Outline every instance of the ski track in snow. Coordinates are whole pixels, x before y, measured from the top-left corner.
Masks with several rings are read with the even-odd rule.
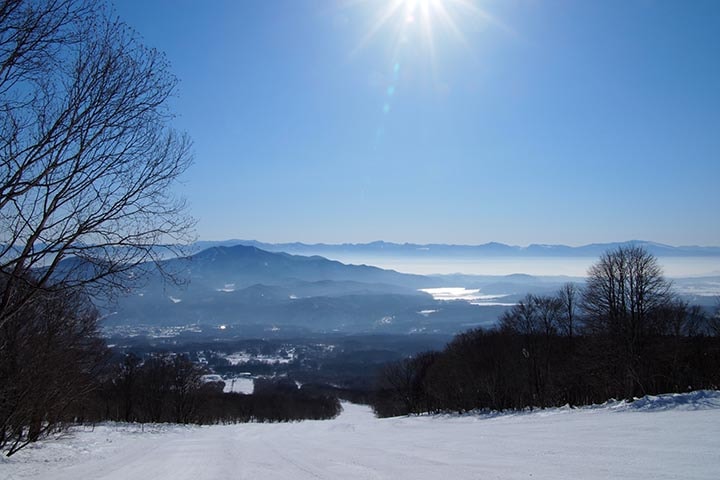
[[[35,479],[62,480],[79,479],[118,480],[131,479],[405,479],[606,479],[610,478],[695,479],[717,480],[720,469],[720,392],[706,391],[682,394],[645,397],[634,402],[610,402],[603,405],[573,409],[567,407],[505,414],[444,415],[375,419],[368,407],[344,403],[344,411],[336,420],[275,424],[248,424],[196,427],[156,425],[143,427],[123,424],[100,425],[93,430],[81,427],[58,440],[41,442],[0,461],[0,480]]]

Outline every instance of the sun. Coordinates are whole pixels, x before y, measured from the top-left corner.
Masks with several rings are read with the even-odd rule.
[[[401,0],[402,7],[405,11],[405,21],[409,23],[414,23],[417,18],[420,17],[424,19],[429,19],[434,15],[443,11],[444,9],[443,0]]]
[[[347,0],[347,7],[353,9],[363,20],[359,23],[361,30],[359,41],[349,55],[354,56],[364,52],[374,57],[378,64],[383,64],[384,71],[373,77],[371,84],[375,87],[382,86],[382,99],[379,104],[383,119],[390,116],[395,107],[397,94],[402,91],[404,85],[412,83],[428,87],[440,95],[448,91],[445,66],[459,57],[450,50],[460,47],[460,51],[471,52],[473,41],[467,41],[465,34],[472,40],[476,35],[478,24],[497,24],[494,18],[481,8],[481,4],[488,0]],[[385,134],[384,119],[376,131],[376,142],[380,143]]]
[[[493,19],[480,6],[480,0],[384,0],[379,2],[374,0],[361,1],[357,2],[375,10],[374,18],[356,50],[360,50],[382,32],[391,33],[394,40],[394,47],[401,43],[411,43],[418,45],[432,56],[436,49],[436,36],[441,32],[445,38],[448,34],[464,44],[463,26],[477,20],[488,21]]]

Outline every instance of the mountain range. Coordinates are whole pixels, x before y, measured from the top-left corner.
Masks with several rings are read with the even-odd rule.
[[[609,243],[596,243],[580,246],[533,244],[523,247],[494,242],[476,245],[394,243],[381,241],[368,243],[318,244],[307,244],[298,242],[288,243],[266,243],[253,240],[234,239],[221,241],[200,241],[191,246],[195,252],[216,246],[233,246],[238,245],[253,246],[269,252],[283,252],[302,255],[317,255],[330,256],[340,254],[346,255],[351,254],[379,257],[387,256],[398,257],[597,257],[609,250],[622,246],[634,245],[644,247],[651,254],[661,257],[711,257],[720,256],[720,246],[672,246],[654,242],[638,240]]]
[[[476,305],[466,301],[455,302],[439,300],[419,289],[455,286],[457,279],[406,274],[365,265],[349,265],[317,256],[304,256],[266,251],[253,246],[236,245],[232,247],[214,246],[189,257],[164,260],[162,269],[177,273],[185,284],[181,286],[168,285],[159,273],[151,273],[143,287],[105,307],[105,326],[136,325],[172,326],[177,325],[198,325],[212,330],[222,326],[260,326],[273,329],[288,328],[319,332],[386,332],[391,333],[432,332],[453,333],[468,326],[492,324],[507,306],[499,304]],[[475,278],[492,293],[501,290],[510,302],[532,289],[533,277],[517,275],[499,278]],[[556,287],[543,283],[539,288],[543,291]]]
[[[162,270],[173,272],[184,282],[180,285],[168,284],[158,270],[147,263],[139,268],[147,273],[146,282],[131,294],[111,304],[98,305],[105,314],[104,326],[195,326],[215,334],[220,327],[252,328],[256,331],[285,330],[313,332],[452,333],[479,325],[492,325],[505,310],[528,293],[552,294],[566,281],[584,282],[582,278],[556,277],[537,277],[521,274],[500,276],[450,275],[413,275],[366,265],[350,265],[315,255],[309,256],[267,251],[256,246],[237,245],[233,246],[213,246],[188,257],[166,259],[161,264]],[[681,286],[690,294],[707,295],[707,286],[718,285],[719,278],[685,280]],[[446,288],[442,295],[429,289]]]

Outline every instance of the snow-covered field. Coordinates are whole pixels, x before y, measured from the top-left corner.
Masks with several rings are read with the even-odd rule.
[[[145,427],[144,433],[136,425],[104,425],[91,429],[79,429],[57,441],[40,443],[0,462],[0,478],[8,480],[29,479],[270,479],[598,479],[720,479],[720,392],[702,391],[688,394],[647,397],[633,403],[619,402],[578,409],[562,408],[510,414],[453,416],[429,416],[374,419],[368,407],[346,404],[343,414],[335,420],[280,424],[249,424],[202,427],[164,426]]]
[[[223,391],[227,393],[232,392],[247,394],[252,394],[254,391],[254,379],[243,375],[242,377],[234,377],[228,378],[224,380],[225,384]]]

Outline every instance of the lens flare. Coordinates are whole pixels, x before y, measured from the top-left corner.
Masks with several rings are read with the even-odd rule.
[[[419,71],[429,71],[431,84],[439,91],[442,84],[438,68],[441,49],[445,51],[460,44],[464,47],[470,47],[463,31],[470,33],[479,24],[489,24],[503,26],[479,6],[483,0],[347,0],[344,6],[359,13],[358,18],[370,17],[357,45],[351,52],[351,57],[367,49],[377,54],[377,46],[385,47],[387,55],[377,58],[391,69],[377,76],[385,80],[383,96],[377,101],[381,120],[375,134],[376,148],[386,135],[386,125],[392,114],[394,104],[403,93],[403,83],[417,81]],[[406,79],[402,73],[406,70],[411,73]]]

